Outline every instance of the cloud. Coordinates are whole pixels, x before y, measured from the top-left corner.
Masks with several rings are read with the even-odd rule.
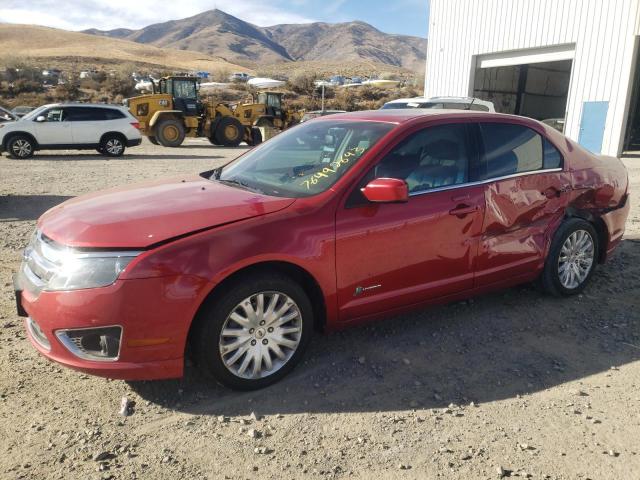
[[[315,19],[291,13],[286,11],[287,0],[269,4],[260,0],[244,0],[240,2],[225,2],[209,0],[194,0],[178,2],[159,2],[155,0],[70,0],[61,2],[56,0],[2,0],[0,11],[0,22],[44,25],[71,30],[81,30],[89,28],[109,29],[122,27],[136,29],[155,23],[184,18],[218,7],[230,14],[257,25],[266,26],[281,23],[307,23]]]

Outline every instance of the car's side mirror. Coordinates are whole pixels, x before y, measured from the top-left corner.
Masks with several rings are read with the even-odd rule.
[[[39,116],[36,118],[36,122],[44,122],[46,121],[46,117],[44,116]]]
[[[407,183],[403,180],[392,178],[377,178],[368,183],[361,191],[368,201],[378,203],[388,203],[407,202],[409,197]]]

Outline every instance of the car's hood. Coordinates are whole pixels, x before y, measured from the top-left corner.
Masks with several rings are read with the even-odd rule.
[[[229,186],[197,176],[188,176],[151,182],[108,190],[75,198],[49,210],[39,219],[38,226],[44,234],[59,243],[74,247],[97,248],[143,248],[190,233],[278,211],[292,204],[295,199],[271,197]]]

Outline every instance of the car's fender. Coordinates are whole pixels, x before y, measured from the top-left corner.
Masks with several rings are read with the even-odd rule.
[[[173,117],[182,118],[184,114],[179,110],[162,110],[154,113],[154,114],[149,122],[149,127],[154,127],[158,123],[161,118],[166,117]]]

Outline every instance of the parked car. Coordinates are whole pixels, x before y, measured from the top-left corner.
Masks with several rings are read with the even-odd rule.
[[[95,149],[102,154],[115,157],[123,155],[126,147],[138,146],[141,142],[138,120],[124,107],[115,105],[95,104],[50,104],[38,108],[25,116],[18,122],[0,124],[0,152],[6,151],[11,158],[24,159],[31,157],[36,150],[51,149]]]
[[[414,97],[395,100],[388,102],[381,107],[381,109],[399,109],[416,108],[439,109],[471,110],[476,111],[495,112],[495,107],[492,102],[476,98],[462,97],[434,97],[430,98],[420,97]]]
[[[20,118],[15,115],[15,114],[8,110],[4,108],[0,107],[0,123],[5,122],[9,122],[16,121]]]
[[[17,106],[19,107],[15,107],[12,111],[12,113],[18,117],[22,117],[34,110],[35,110],[36,107],[26,106]]]
[[[341,113],[347,113],[343,110],[317,110],[315,111],[310,111],[305,113],[299,122],[302,123],[319,117]]]
[[[328,116],[289,129],[224,166],[193,175],[123,187],[72,199],[48,211],[39,219],[16,280],[17,304],[32,344],[41,354],[66,366],[105,377],[134,380],[182,377],[185,351],[190,351],[201,369],[225,385],[240,389],[258,389],[281,379],[300,361],[315,329],[329,331],[436,303],[449,302],[526,282],[538,281],[549,294],[565,296],[580,294],[593,276],[597,264],[607,260],[621,240],[629,210],[627,170],[618,159],[596,156],[548,126],[528,118],[479,112],[454,112],[435,110],[365,111]]]
[[[233,82],[235,81],[240,82],[247,82],[252,77],[248,74],[243,72],[236,72],[231,75],[229,79]]]

